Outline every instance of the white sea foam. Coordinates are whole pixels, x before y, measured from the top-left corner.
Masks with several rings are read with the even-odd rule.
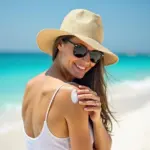
[[[117,83],[113,85],[108,84],[109,90],[108,88],[109,101],[112,111],[116,111],[115,115],[119,122],[119,127],[118,125],[114,123],[114,127],[113,132],[114,136],[112,137],[113,141],[112,150],[150,150],[150,119],[148,119],[150,114],[150,78],[147,78],[142,80],[136,81],[125,81],[121,83]],[[11,147],[13,147],[13,149],[19,150],[23,145],[23,134],[22,130],[21,111],[21,105],[17,106],[8,104],[10,105],[5,106],[5,109],[2,110],[4,111],[0,111],[0,145],[2,145],[3,149],[7,150]],[[15,137],[13,143],[12,140],[12,136]],[[12,144],[3,144],[3,143],[7,142]],[[22,145],[17,146],[20,142]],[[19,139],[17,140],[15,142],[15,139]]]
[[[131,111],[136,111],[134,110],[144,107],[142,106],[149,102],[150,102],[150,77],[149,77],[142,80],[136,81],[123,81],[122,83],[118,83],[112,86],[113,85],[108,85],[108,91],[109,99],[108,99],[112,107],[112,109],[120,115],[122,115],[126,113],[131,113]]]

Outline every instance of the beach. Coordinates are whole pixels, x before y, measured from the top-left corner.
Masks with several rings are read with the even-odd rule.
[[[107,69],[113,77],[108,82],[108,99],[110,108],[114,113],[114,115],[118,121],[117,125],[114,121],[113,124],[114,126],[112,140],[113,138],[112,150],[150,150],[150,122],[149,118],[150,112],[150,56],[128,56],[120,55],[120,62],[117,64]],[[52,63],[51,58],[45,55],[41,54],[15,54],[11,55],[7,54],[0,54],[1,67],[0,74],[0,80],[1,84],[0,91],[0,150],[26,150],[24,137],[23,130],[23,126],[21,118],[21,105],[24,91],[27,81],[41,72],[47,69]]]

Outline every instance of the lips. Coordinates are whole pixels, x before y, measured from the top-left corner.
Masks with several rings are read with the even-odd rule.
[[[76,64],[77,67],[82,70],[86,70],[84,69],[86,68],[80,65],[78,65]]]
[[[85,72],[86,68],[85,67],[74,63],[75,66],[78,70],[79,71]]]

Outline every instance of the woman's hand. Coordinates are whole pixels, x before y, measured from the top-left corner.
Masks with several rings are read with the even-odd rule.
[[[78,97],[79,103],[80,105],[84,105],[84,107],[85,105],[84,110],[89,112],[90,117],[93,122],[97,122],[97,121],[101,120],[100,114],[101,112],[101,105],[100,98],[97,94],[97,93],[93,91],[88,87],[81,85],[79,85],[79,89],[81,90],[77,90]]]

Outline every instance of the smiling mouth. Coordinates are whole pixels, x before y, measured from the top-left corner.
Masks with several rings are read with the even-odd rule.
[[[74,63],[77,69],[78,69],[83,72],[84,71],[85,73],[86,68],[80,65],[78,65]]]

